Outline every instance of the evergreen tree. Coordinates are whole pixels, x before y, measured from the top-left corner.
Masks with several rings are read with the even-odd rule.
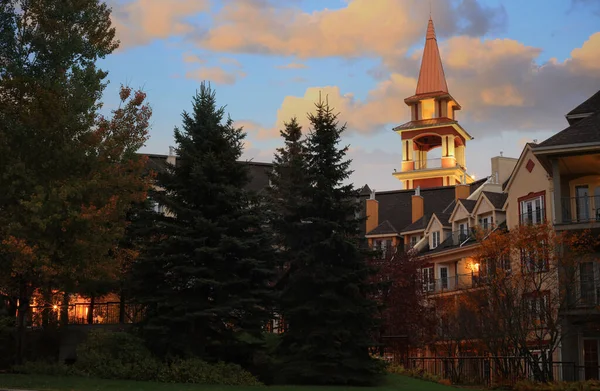
[[[309,185],[309,178],[307,174],[306,147],[305,142],[302,138],[302,129],[295,118],[292,118],[280,132],[284,142],[284,147],[277,149],[274,158],[272,171],[270,176],[271,184],[268,190],[269,200],[270,221],[276,236],[275,242],[279,250],[279,267],[285,269],[289,267],[294,253],[300,248],[302,241],[302,230],[306,228],[301,219],[306,215],[306,192]]]
[[[203,82],[193,100],[193,113],[183,112],[183,129],[175,129],[177,163],[156,177],[158,188],[153,195],[154,200],[166,208],[167,213],[157,217],[156,227],[145,252],[135,267],[136,279],[141,283],[137,296],[148,305],[148,317],[144,332],[161,354],[194,355],[207,360],[223,360],[243,363],[250,358],[255,345],[262,343],[262,330],[269,319],[273,260],[270,234],[265,227],[264,213],[256,195],[244,190],[250,179],[247,166],[238,161],[242,153],[242,142],[245,136],[241,128],[234,128],[231,118],[225,119],[224,108],[217,108],[215,92]]]
[[[293,265],[282,293],[281,304],[288,328],[283,336],[280,350],[283,367],[281,373],[287,382],[317,384],[367,385],[378,381],[381,367],[377,360],[371,357],[368,350],[372,343],[376,305],[368,298],[370,269],[366,262],[368,252],[359,247],[359,221],[356,216],[358,192],[350,185],[342,184],[350,175],[350,160],[344,160],[347,148],[337,149],[341,134],[346,126],[339,126],[336,116],[326,102],[319,101],[316,105],[316,114],[308,114],[312,129],[307,142],[307,170],[311,185],[305,189],[307,199],[302,238],[303,242],[293,258]]]

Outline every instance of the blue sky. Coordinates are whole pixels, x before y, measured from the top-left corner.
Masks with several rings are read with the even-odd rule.
[[[99,64],[109,72],[110,83],[104,98],[107,110],[115,105],[119,84],[144,88],[153,109],[151,136],[143,152],[167,153],[169,145],[173,145],[173,128],[179,125],[182,111],[190,109],[191,99],[202,80],[210,80],[217,93],[219,103],[226,106],[232,118],[248,132],[244,158],[271,162],[274,148],[280,144],[277,129],[294,114],[303,121],[318,91],[322,91],[340,112],[340,120],[349,124],[343,141],[351,146],[354,173],[352,179],[358,187],[366,183],[379,190],[400,188],[400,183],[390,175],[401,162],[400,137],[390,130],[408,119],[408,110],[402,100],[414,93],[429,11],[429,1],[419,0],[111,0],[114,21],[122,47]],[[489,175],[489,159],[503,151],[504,156],[518,156],[525,142],[544,139],[565,127],[564,113],[600,89],[600,0],[431,0],[431,8],[450,92],[464,107],[457,118],[476,139],[467,145],[467,166],[478,177]]]

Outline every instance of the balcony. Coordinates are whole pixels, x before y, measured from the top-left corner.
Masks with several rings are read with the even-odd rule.
[[[562,223],[572,224],[579,223],[600,222],[600,196],[594,196],[566,197],[561,199],[561,209]]]
[[[446,157],[431,159],[408,161],[404,161],[402,164],[402,172],[418,170],[436,169],[461,167],[462,169],[466,169],[460,165],[455,157]]]
[[[541,209],[537,209],[528,211],[521,214],[519,220],[521,225],[530,225],[541,224],[546,221],[545,211],[542,207]]]
[[[468,289],[476,288],[487,284],[487,278],[485,275],[481,275],[474,273],[467,274],[461,274],[445,278],[441,278],[428,282],[424,282],[423,289],[427,294],[437,294]]]

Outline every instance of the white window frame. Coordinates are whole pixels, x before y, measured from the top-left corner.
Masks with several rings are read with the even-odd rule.
[[[434,231],[436,232],[432,232],[432,244],[431,248],[434,249],[440,245],[440,238],[441,236],[440,231]]]
[[[423,291],[427,292],[431,292],[435,290],[435,280],[434,267],[432,266],[428,266],[430,267],[426,267],[422,268],[422,277]]]
[[[520,201],[520,210],[521,214],[519,217],[521,224],[528,223],[523,221],[523,217],[528,211],[527,205],[531,205],[531,224],[538,224],[542,223],[544,216],[545,201],[543,195],[542,195],[529,199]],[[538,222],[536,210],[540,210],[539,214],[541,219]],[[536,201],[539,201],[539,205],[536,204]]]

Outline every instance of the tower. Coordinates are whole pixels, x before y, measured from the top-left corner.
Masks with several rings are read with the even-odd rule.
[[[462,108],[449,93],[440,55],[433,22],[430,17],[428,24],[425,45],[415,95],[404,100],[411,110],[411,121],[393,128],[402,138],[402,170],[393,174],[397,179],[402,181],[405,189],[451,186],[462,183],[471,183],[475,180],[466,172],[466,142],[473,139],[456,121],[456,112]],[[428,159],[428,151],[441,147],[441,159]]]

